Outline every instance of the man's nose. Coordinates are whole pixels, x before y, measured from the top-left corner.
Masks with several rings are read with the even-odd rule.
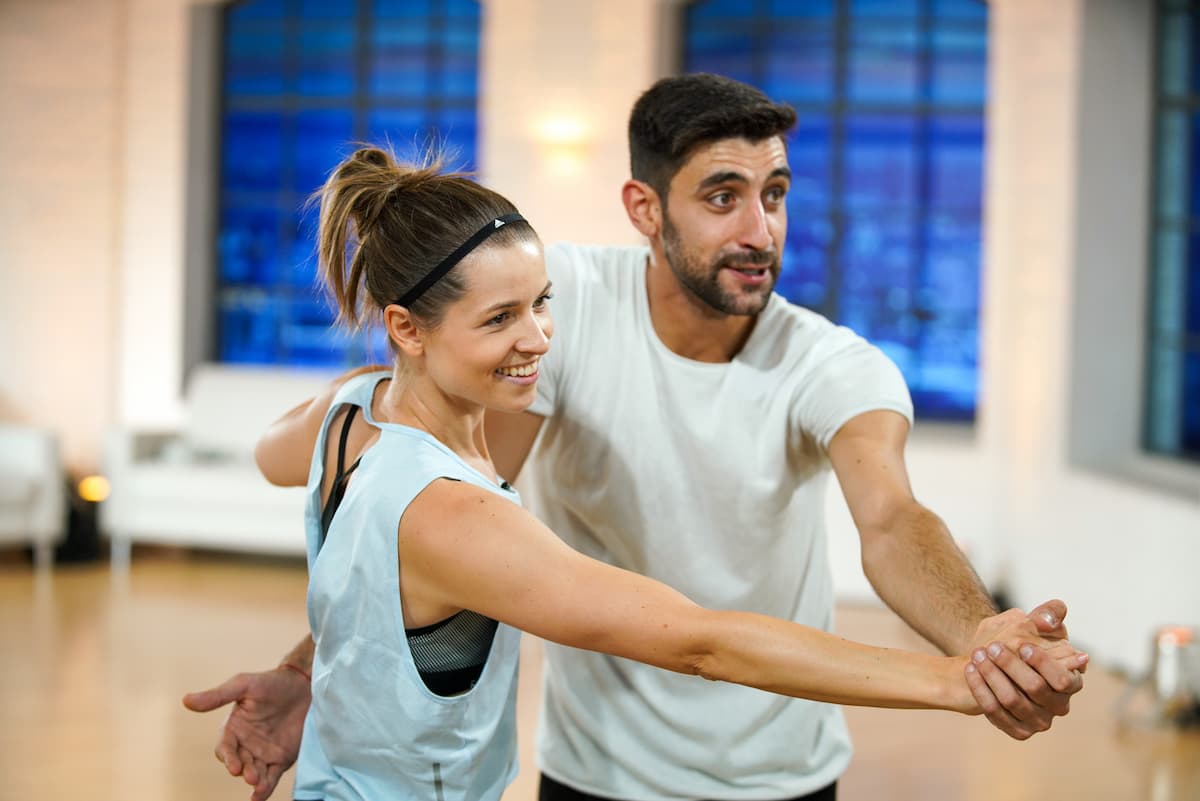
[[[747,204],[744,208],[740,233],[740,244],[756,250],[769,250],[774,244],[770,229],[768,213],[761,201]]]

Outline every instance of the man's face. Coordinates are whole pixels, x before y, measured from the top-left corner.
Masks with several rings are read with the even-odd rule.
[[[730,315],[755,315],[764,308],[780,272],[780,255],[786,235],[785,197],[791,183],[784,142],[777,136],[754,143],[740,138],[723,139],[701,147],[686,161],[670,182],[663,223],[663,252],[677,280],[700,301],[719,313]]]

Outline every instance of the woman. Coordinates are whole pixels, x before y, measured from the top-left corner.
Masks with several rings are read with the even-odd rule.
[[[538,236],[507,199],[460,176],[398,165],[384,152],[366,147],[341,164],[322,191],[319,253],[323,278],[344,322],[357,327],[373,316],[381,319],[397,356],[391,372],[363,372],[285,417],[259,444],[258,462],[270,480],[286,484],[317,435],[308,476],[309,614],[316,650],[312,673],[312,704],[305,723],[295,790],[296,799],[375,798],[498,799],[516,771],[515,699],[518,629],[569,646],[591,649],[684,673],[832,703],[980,712],[962,676],[966,658],[928,656],[857,645],[819,630],[755,614],[707,611],[662,584],[593,560],[570,549],[521,507],[515,491],[494,471],[484,436],[484,410],[519,412],[533,402],[540,358],[547,352],[553,328],[548,302],[551,296]],[[1073,648],[1043,641],[1023,615],[1015,612],[993,638],[1008,643],[1037,642],[1070,668],[1078,667]]]

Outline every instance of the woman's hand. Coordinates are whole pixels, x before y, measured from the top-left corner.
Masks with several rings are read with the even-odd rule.
[[[1050,728],[1054,717],[1068,714],[1071,695],[1083,688],[1082,673],[1088,665],[1088,655],[1075,649],[1066,639],[1066,628],[1061,624],[1067,609],[1061,601],[1051,601],[1038,607],[1030,614],[1012,609],[984,620],[979,625],[963,670],[977,713],[982,712],[992,724],[1015,739],[1022,740]]]

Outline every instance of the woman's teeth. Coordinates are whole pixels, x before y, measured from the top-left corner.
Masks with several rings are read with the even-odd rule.
[[[514,377],[527,377],[536,373],[538,365],[538,361],[537,360],[524,366],[499,368],[495,371],[502,375]]]

